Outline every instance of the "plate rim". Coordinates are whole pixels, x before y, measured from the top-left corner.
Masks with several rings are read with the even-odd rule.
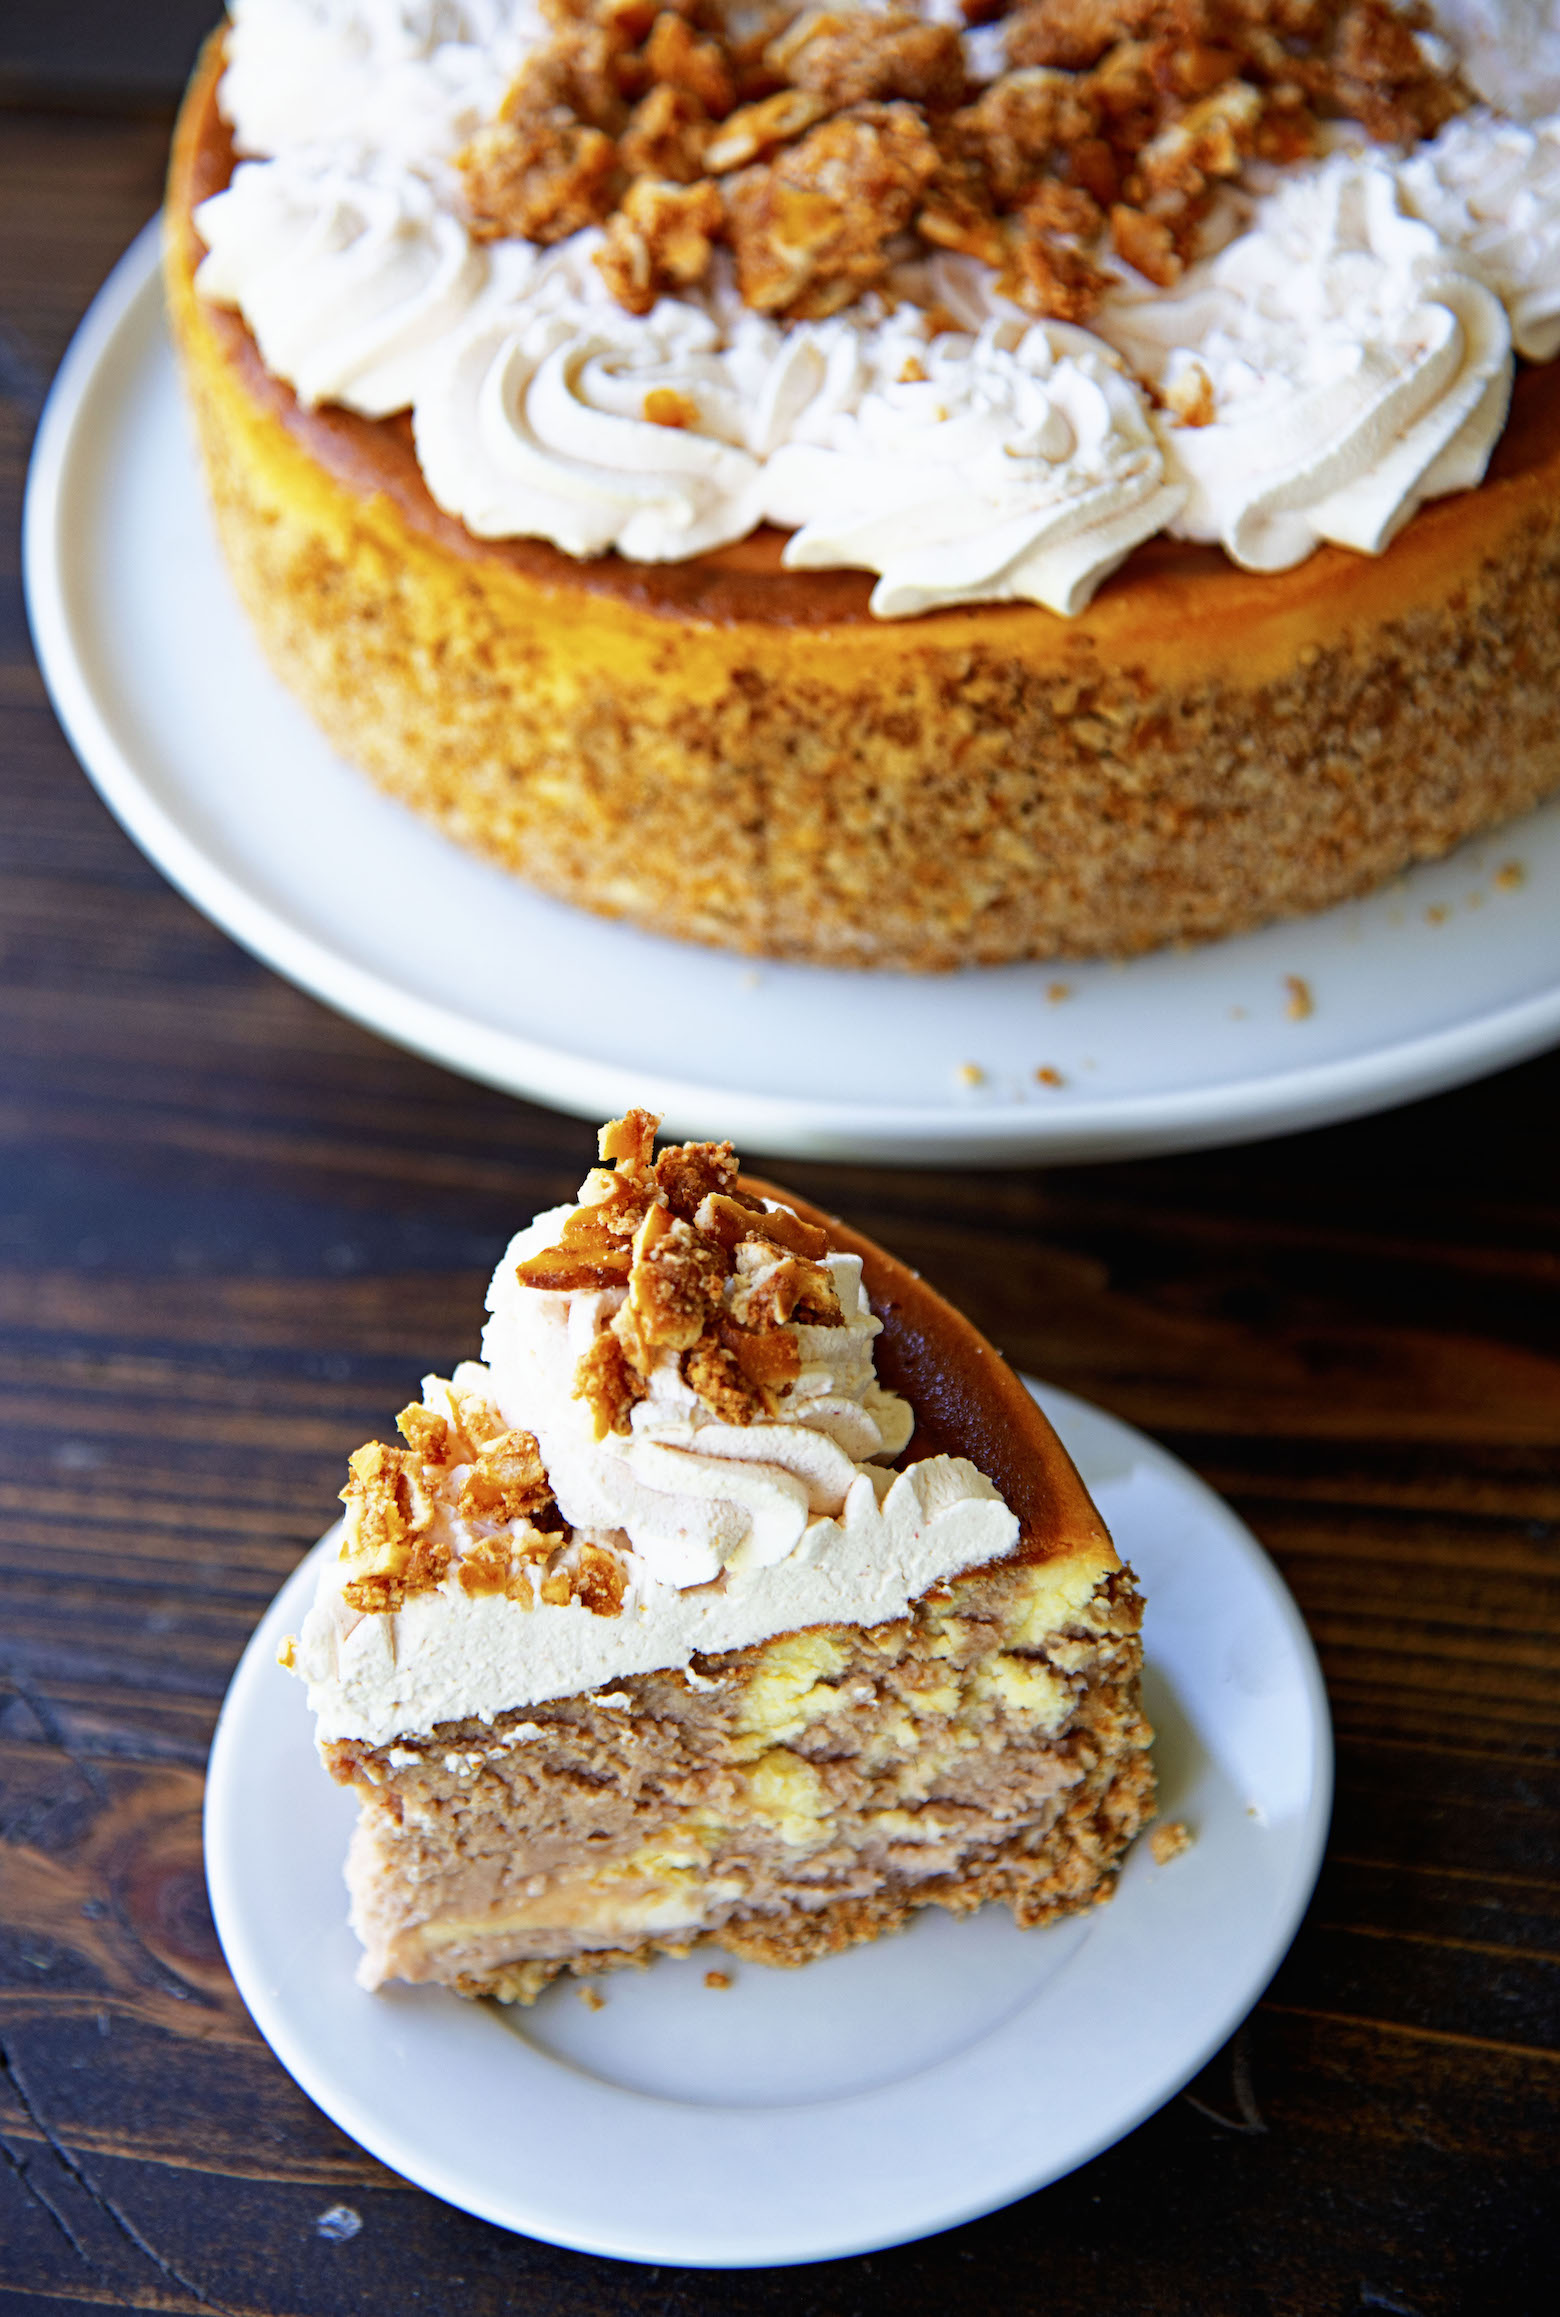
[[[356,960],[244,885],[163,806],[119,737],[78,648],[62,519],[77,482],[85,420],[99,382],[137,328],[162,327],[158,273],[161,220],[154,217],[119,258],[80,323],[49,391],[32,450],[23,509],[23,593],[45,688],[74,751],[105,804],[139,848],[195,907],[264,964],[326,1005],[392,1042],[488,1085],[589,1120],[616,1113],[632,1100],[660,1108],[671,1133],[729,1132],[752,1147],[786,1157],[912,1164],[1071,1161],[1224,1146],[1362,1116],[1459,1085],[1538,1053],[1560,1038],[1560,984],[1461,1021],[1356,1054],[1170,1092],[1077,1098],[1062,1112],[808,1100],[720,1088],[593,1058],[473,1019]]]
[[[1224,1999],[1216,2027],[1195,2038],[1105,2125],[1081,2138],[1062,2163],[1008,2171],[987,2191],[955,2197],[926,2223],[790,2246],[770,2238],[744,2255],[702,2253],[690,2242],[650,2242],[612,2229],[610,2213],[594,2231],[557,2227],[516,2197],[505,2202],[474,2190],[442,2155],[408,2148],[351,2088],[343,2088],[290,2025],[285,2003],[269,1986],[248,1937],[243,1898],[230,1876],[225,1794],[251,1688],[273,1671],[273,1624],[280,1624],[283,1601],[310,1588],[318,1561],[340,1531],[337,1523],[311,1547],[266,1607],[235,1668],[218,1717],[208,1761],[202,1819],[203,1854],[214,1923],[240,1998],[274,2056],[321,2111],[396,2175],[495,2226],[596,2257],[716,2270],[799,2266],[859,2256],[936,2235],[994,2212],[1066,2177],[1118,2142],[1178,2095],[1253,2011],[1288,1953],[1317,1883],[1330,1831],[1334,1793],[1335,1751],[1327,1692],[1312,1637],[1281,1573],[1259,1541],[1222,1498],[1158,1442],[1091,1401],[1024,1375],[1025,1386],[1053,1415],[1075,1413],[1129,1439],[1135,1458],[1153,1466],[1205,1517],[1217,1521],[1261,1580],[1267,1601],[1293,1648],[1306,1705],[1311,1757],[1309,1799],[1268,1942]],[[728,2116],[738,2112],[717,2102],[678,2102],[602,2081],[612,2099]],[[901,2085],[892,2082],[877,2089],[793,2105],[804,2110],[891,2099]]]

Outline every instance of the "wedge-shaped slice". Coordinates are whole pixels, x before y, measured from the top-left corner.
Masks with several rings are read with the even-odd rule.
[[[739,1956],[794,1964],[890,1929],[930,1902],[960,1913],[998,1899],[1026,1926],[1107,1898],[1126,1845],[1153,1810],[1153,1783],[1139,1693],[1141,1600],[1075,1470],[1029,1393],[971,1325],[893,1257],[798,1199],[739,1175],[728,1145],[691,1145],[652,1156],[654,1120],[638,1112],[608,1128],[578,1208],[544,1215],[512,1244],[494,1279],[484,1352],[402,1416],[403,1448],[372,1445],[354,1457],[345,1543],[289,1660],[308,1679],[326,1763],[362,1800],[348,1871],[368,1986],[399,1976],[527,2002],[561,1969],[586,1972],[711,1940]]]

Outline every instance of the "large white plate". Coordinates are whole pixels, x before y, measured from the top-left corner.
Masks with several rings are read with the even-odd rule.
[[[373,1996],[357,1989],[340,1872],[355,1805],[319,1768],[302,1686],[275,1665],[278,1643],[301,1622],[333,1531],[300,1566],[261,1623],[234,1677],[211,1751],[204,1832],[215,1924],[238,1986],[265,2039],[312,2099],[385,2164],[441,2197],[503,2226],[591,2252],[677,2266],[740,2267],[834,2258],[922,2236],[991,2210],[1059,2177],[1120,2137],[1177,2091],[1230,2034],[1260,1994],[1290,1942],[1315,1881],[1330,1812],[1331,1741],[1324,1687],[1304,1625],[1280,1578],[1247,1529],[1186,1469],[1135,1431],[1065,1393],[1035,1386],[1147,1593],[1145,1698],[1155,1725],[1162,1811],[1193,1829],[1193,1847],[1163,1868],[1136,1844],[1112,1903],[1086,1919],[1024,1933],[997,1907],[958,1923],[934,1908],[902,1934],[792,1972],[736,1965],[728,1992],[705,1988],[708,1953],[604,1980],[606,2007],[593,2013],[561,1982],[527,2012],[401,1986]]]
[[[188,896],[245,946],[327,1002],[402,1043],[490,1083],[598,1119],[639,1101],[664,1111],[670,1132],[725,1135],[774,1154],[916,1160],[1094,1157],[1230,1141],[1348,1116],[1445,1086],[1531,1053],[1560,1035],[1560,805],[1363,903],[1233,942],[1116,965],[1011,967],[934,978],[848,974],[744,960],[649,937],[549,902],[450,844],[336,758],[266,668],[223,574],[165,335],[150,228],[111,275],[63,364],[39,433],[27,503],[25,569],[34,633],[53,700],[83,763],[125,828]],[[1292,1020],[1288,975],[1308,984],[1315,1011]],[[1526,881],[1496,880],[1514,859]]]

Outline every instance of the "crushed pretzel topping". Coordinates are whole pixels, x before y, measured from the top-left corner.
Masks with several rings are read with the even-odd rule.
[[[467,1519],[510,1522],[545,1510],[554,1500],[535,1435],[527,1431],[503,1432],[484,1448],[466,1476],[456,1506]]]
[[[910,104],[863,104],[822,122],[769,163],[743,172],[733,182],[727,197],[727,234],[735,254],[738,286],[745,303],[762,313],[793,320],[822,319],[851,303],[888,276],[895,238],[911,226],[938,165],[938,150],[922,115]]]
[[[726,212],[719,189],[707,178],[688,185],[648,176],[636,179],[608,226],[605,244],[594,261],[614,296],[625,309],[636,314],[648,313],[659,296],[697,282],[707,271]],[[670,397],[683,406],[685,415],[657,422],[676,425],[698,424],[698,409],[684,397]]]
[[[1006,70],[981,91],[970,87],[960,32],[897,7],[760,11],[700,0],[543,0],[552,33],[527,59],[496,115],[458,157],[473,234],[550,244],[589,224],[607,227],[597,262],[614,297],[634,314],[705,279],[721,245],[733,252],[740,295],[751,308],[785,321],[826,318],[881,283],[910,235],[993,266],[1001,291],[1034,316],[1087,321],[1115,279],[1104,260],[1111,254],[1160,287],[1174,284],[1193,255],[1219,190],[1250,161],[1292,162],[1315,152],[1323,120],[1354,119],[1376,140],[1411,142],[1434,134],[1469,98],[1422,33],[1432,24],[1423,0],[962,0],[967,23],[1004,21]]]
[[[640,1111],[601,1130],[602,1167],[585,1178],[581,1205],[566,1219],[559,1243],[517,1265],[521,1282],[546,1288],[614,1284],[625,1292],[574,1369],[574,1393],[590,1407],[597,1439],[631,1431],[633,1408],[647,1395],[651,1370],[670,1353],[688,1385],[721,1422],[746,1425],[775,1415],[782,1393],[802,1372],[794,1325],[840,1327],[846,1324],[827,1258],[827,1234],[786,1210],[770,1210],[740,1186],[738,1160],[729,1142],[671,1146],[651,1161],[656,1120]],[[575,1251],[588,1246],[597,1256],[608,1241],[598,1218],[613,1216],[622,1269],[581,1272]]]
[[[349,1483],[340,1494],[347,1509],[341,1555],[355,1570],[342,1592],[349,1605],[366,1613],[399,1608],[409,1594],[440,1584],[450,1565],[450,1547],[433,1537],[434,1509],[421,1458],[413,1451],[371,1441],[349,1458]]]

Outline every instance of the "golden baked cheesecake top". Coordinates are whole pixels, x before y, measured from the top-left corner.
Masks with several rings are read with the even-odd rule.
[[[493,1279],[482,1363],[425,1382],[422,1401],[401,1413],[402,1446],[371,1443],[353,1456],[343,1545],[288,1661],[307,1681],[322,1740],[372,1744],[680,1668],[808,1627],[891,1624],[947,1583],[981,1569],[1025,1571],[1025,1617],[1044,1633],[1121,1570],[1108,1534],[1060,1443],[1022,1384],[969,1323],[900,1263],[833,1220],[740,1174],[729,1144],[682,1145],[653,1156],[654,1117],[637,1111],[602,1130],[602,1157],[575,1206],[544,1213],[512,1242]]]
[[[1543,360],[1560,344],[1560,142],[1553,121],[1518,122],[1479,102],[1426,13],[1370,0],[1041,0],[962,33],[912,10],[739,12],[702,0],[658,11],[635,0],[463,0],[440,13],[313,0],[308,41],[280,0],[246,0],[194,92],[176,170],[176,210],[197,208],[202,294],[242,316],[269,377],[291,387],[324,461],[442,515],[452,536],[545,577],[549,541],[583,584],[696,615],[851,621],[1014,599],[1077,615],[1122,562],[1175,588],[1204,577],[1208,542],[1264,578],[1318,560],[1327,575],[1391,542],[1420,505],[1477,484],[1502,434],[1516,349]]]

